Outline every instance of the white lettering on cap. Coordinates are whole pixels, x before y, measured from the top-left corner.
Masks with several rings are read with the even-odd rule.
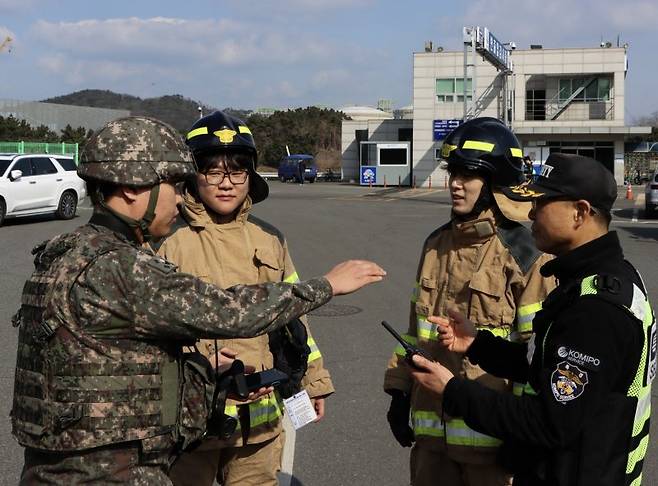
[[[554,170],[554,167],[550,165],[546,164],[541,165],[541,169],[540,176],[545,177],[549,177],[550,173]]]

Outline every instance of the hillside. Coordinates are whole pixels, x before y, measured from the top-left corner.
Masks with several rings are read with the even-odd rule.
[[[332,109],[322,109],[314,107],[274,112],[271,116],[266,117],[255,115],[248,117],[248,122],[257,144],[260,158],[263,162],[276,167],[280,158],[286,154],[286,144],[291,153],[303,153],[315,155],[319,168],[336,168],[340,166],[341,156],[341,122],[343,114]]]
[[[276,167],[281,157],[285,155],[287,145],[292,153],[307,153],[316,156],[318,164],[321,168],[340,167],[340,146],[342,113],[331,109],[308,107],[275,112],[270,116],[252,115],[246,110],[223,108],[222,110],[240,118],[248,123],[254,135],[261,163]],[[83,90],[77,92],[44,100],[44,102],[82,106],[128,110],[134,115],[145,115],[157,118],[170,124],[182,133],[186,132],[198,117],[198,102],[179,95],[173,95],[143,99],[132,95],[120,94],[107,90]],[[217,109],[206,105],[202,105],[204,115]]]
[[[134,115],[141,115],[152,116],[168,123],[183,133],[189,128],[198,117],[198,102],[179,95],[169,95],[160,97],[143,99],[132,95],[115,93],[108,90],[83,90],[69,94],[42,100],[43,102],[81,106],[129,110]],[[226,111],[233,112],[238,116],[244,117],[248,112],[241,110],[233,110],[226,107]],[[201,104],[204,113],[212,113],[216,108]]]

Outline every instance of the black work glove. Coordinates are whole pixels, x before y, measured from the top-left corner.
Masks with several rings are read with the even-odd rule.
[[[415,439],[413,431],[409,424],[410,408],[410,396],[399,390],[389,390],[392,397],[389,409],[387,413],[387,418],[391,430],[398,443],[403,447],[411,447]]]

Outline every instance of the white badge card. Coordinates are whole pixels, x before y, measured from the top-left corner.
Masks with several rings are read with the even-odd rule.
[[[317,419],[317,415],[306,390],[303,390],[287,399],[284,399],[284,404],[285,410],[288,415],[295,430],[297,430]]]

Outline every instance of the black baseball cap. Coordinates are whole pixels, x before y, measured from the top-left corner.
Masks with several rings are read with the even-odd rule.
[[[538,199],[563,198],[578,200],[586,200],[595,208],[609,213],[617,196],[617,185],[613,175],[603,164],[594,159],[579,155],[559,153],[551,153],[541,168],[541,174],[532,182],[527,182],[516,186],[501,188],[508,198],[519,201],[530,201]]]

